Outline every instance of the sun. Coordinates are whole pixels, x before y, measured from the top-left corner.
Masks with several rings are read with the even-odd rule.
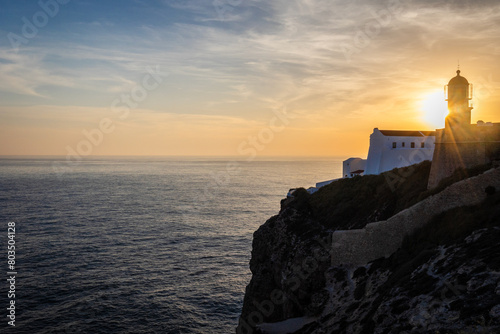
[[[421,100],[419,100],[419,108],[422,113],[423,121],[434,128],[443,128],[445,125],[445,119],[448,114],[447,104],[445,100],[444,93],[441,91],[434,91],[423,96]]]

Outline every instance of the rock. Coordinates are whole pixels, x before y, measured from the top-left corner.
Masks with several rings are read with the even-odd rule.
[[[252,256],[250,266],[253,276],[247,288],[237,333],[258,333],[257,324],[282,322],[294,318],[318,318],[295,333],[487,333],[500,332],[500,193],[490,191],[484,201],[472,207],[459,207],[433,216],[429,223],[405,238],[402,247],[386,258],[377,259],[364,265],[344,264],[332,260],[332,235],[335,225],[318,218],[313,196],[324,196],[322,189],[313,195],[308,194],[305,189],[296,189],[293,197],[283,201],[279,215],[271,218],[254,233]],[[353,212],[353,216],[366,220],[380,209],[373,208],[365,212]],[[453,196],[436,197],[445,208],[450,204],[445,201],[457,201]],[[389,202],[381,202],[383,206],[396,207]],[[364,225],[348,223],[358,229]],[[394,200],[394,196],[385,196],[389,200]],[[349,202],[341,204],[348,209]]]

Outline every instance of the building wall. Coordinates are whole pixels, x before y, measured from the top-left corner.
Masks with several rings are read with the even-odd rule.
[[[366,166],[365,175],[376,175],[397,168],[404,167],[427,160],[432,160],[434,152],[434,147],[435,137],[430,136],[424,137],[387,136],[384,135],[376,128],[370,137],[370,146]],[[411,147],[414,142],[414,148]],[[423,142],[424,148],[421,147]]]
[[[365,170],[367,161],[366,159],[356,158],[352,158],[345,160],[343,163],[343,178],[348,178],[352,177],[351,173],[360,170]]]
[[[387,150],[382,152],[382,156],[381,161],[379,168],[378,174],[391,170],[395,168],[399,168],[408,166],[419,163],[425,160],[432,160],[434,148],[427,148],[422,149],[401,149]]]
[[[493,126],[485,127],[480,127],[472,125],[466,134],[470,140],[461,142],[450,139],[447,133],[442,130],[438,131],[436,146],[434,153],[428,185],[429,189],[437,186],[441,180],[452,175],[454,171],[460,168],[465,169],[484,164],[500,159],[500,125],[496,124]]]

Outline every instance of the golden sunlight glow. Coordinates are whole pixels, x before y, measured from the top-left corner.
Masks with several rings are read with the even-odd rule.
[[[447,104],[444,95],[443,91],[439,90],[431,93],[426,94],[419,102],[419,109],[423,114],[423,121],[434,128],[443,128],[445,125],[445,119],[448,113]]]

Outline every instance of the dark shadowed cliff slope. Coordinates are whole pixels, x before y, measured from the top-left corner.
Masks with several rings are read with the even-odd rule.
[[[453,183],[474,174],[481,173],[485,168],[460,172],[444,182],[439,189],[430,192],[425,189],[430,166],[428,162],[405,169],[395,170],[383,175],[357,178],[335,182],[312,195],[302,190],[297,191],[293,199],[284,200],[279,215],[271,218],[255,232],[250,266],[253,276],[247,288],[238,333],[258,333],[258,324],[279,322],[287,319],[305,317],[313,321],[296,333],[434,333],[492,333],[500,329],[500,189],[484,189],[491,195],[480,205],[456,208],[433,218],[432,222],[405,239],[403,246],[389,258],[376,260],[360,267],[344,265],[332,266],[330,261],[331,235],[334,230],[360,228],[371,222],[386,219]]]

